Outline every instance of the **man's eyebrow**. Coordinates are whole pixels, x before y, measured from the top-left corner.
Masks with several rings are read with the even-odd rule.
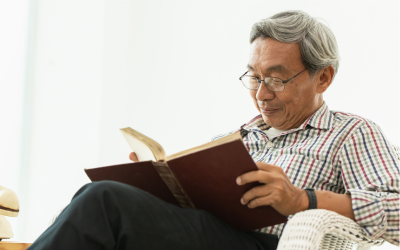
[[[268,71],[275,71],[283,73],[283,72],[287,71],[286,67],[283,67],[285,66],[278,64],[280,65],[275,65],[270,67],[265,70]],[[247,67],[248,71],[249,70],[255,71],[255,70],[252,66],[248,64]]]
[[[251,65],[247,64],[247,69],[250,70],[255,71],[255,70]]]
[[[268,68],[267,67],[267,71],[275,71],[282,72],[286,71],[286,68],[282,65],[276,65],[272,66]]]

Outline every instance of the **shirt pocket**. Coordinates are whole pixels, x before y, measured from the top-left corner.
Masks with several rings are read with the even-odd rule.
[[[314,188],[318,190],[328,190],[340,193],[344,192],[342,179],[342,175],[340,169],[334,166],[328,161],[323,161],[312,158],[305,155],[289,154],[284,154],[273,160],[268,162],[267,163],[279,166],[281,167],[294,185],[301,188]]]

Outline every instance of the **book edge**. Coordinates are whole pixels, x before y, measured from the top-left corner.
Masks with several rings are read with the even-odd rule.
[[[221,145],[237,140],[243,141],[241,136],[239,132],[232,134],[221,138],[217,140],[206,143],[189,149],[185,150],[179,152],[165,157],[165,161],[167,161],[182,157],[191,154],[204,150]]]

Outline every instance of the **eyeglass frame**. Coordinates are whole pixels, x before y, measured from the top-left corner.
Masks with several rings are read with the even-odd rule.
[[[299,75],[303,72],[307,70],[307,68],[297,74],[291,78],[285,81],[280,78],[276,77],[265,77],[264,80],[260,80],[256,77],[252,76],[247,76],[250,77],[254,77],[257,81],[259,83],[258,88],[254,89],[251,89],[247,87],[246,86],[243,82],[242,79],[249,71],[246,71],[243,75],[239,77],[239,79],[245,87],[246,88],[250,90],[258,90],[260,87],[262,82],[264,81],[264,83],[267,87],[269,89],[274,92],[280,92],[284,90],[285,90],[285,84]],[[265,81],[266,78],[275,78],[280,80],[283,84],[283,89],[278,91],[273,90],[269,88],[269,83],[268,85]]]

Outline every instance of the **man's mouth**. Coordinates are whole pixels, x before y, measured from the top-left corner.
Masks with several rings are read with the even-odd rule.
[[[261,113],[267,115],[272,114],[278,111],[280,109],[274,108],[261,108],[260,106]]]

